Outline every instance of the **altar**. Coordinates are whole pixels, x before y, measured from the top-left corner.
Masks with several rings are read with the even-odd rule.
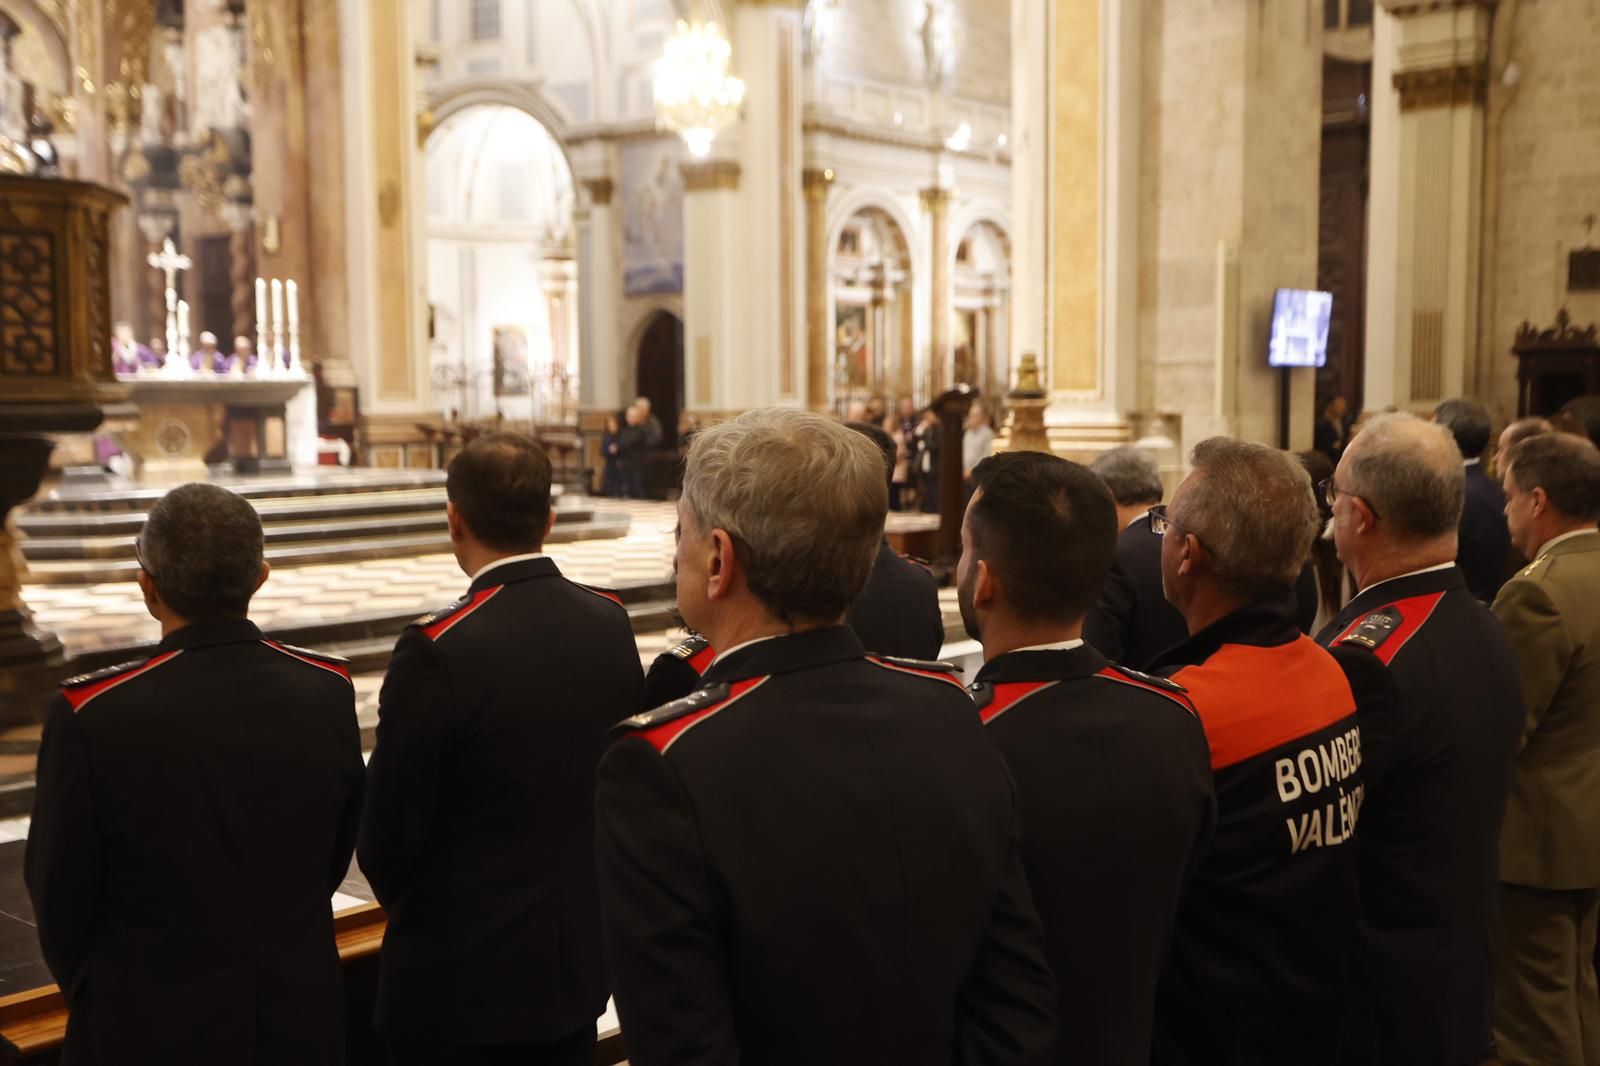
[[[123,377],[138,413],[115,438],[136,460],[144,477],[204,476],[204,466],[230,463],[236,472],[282,471],[315,464],[315,414],[311,379],[304,377],[255,378],[244,376],[202,374],[189,377],[142,375]]]

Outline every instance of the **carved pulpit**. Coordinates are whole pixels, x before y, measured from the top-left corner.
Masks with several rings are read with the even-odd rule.
[[[1540,331],[1527,322],[1519,328],[1512,351],[1519,360],[1518,378],[1519,386],[1518,417],[1553,415],[1568,401],[1579,396],[1600,394],[1600,331],[1594,323],[1581,330],[1574,326],[1565,308],[1558,313],[1555,328]]]
[[[102,421],[101,405],[121,401],[129,391],[113,377],[110,349],[109,230],[112,213],[127,202],[122,195],[90,183],[0,175],[0,725],[25,721],[36,713],[58,680],[64,657],[58,639],[36,627],[21,597],[22,562],[11,518],[11,510],[35,496],[44,478],[57,433],[90,432]]]

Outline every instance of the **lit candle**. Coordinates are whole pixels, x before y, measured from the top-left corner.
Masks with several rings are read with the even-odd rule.
[[[287,321],[291,336],[298,332],[299,318],[297,293],[298,287],[295,280],[289,279],[284,282],[287,299]]]
[[[269,373],[272,368],[270,363],[267,347],[268,313],[267,298],[267,286],[264,278],[258,276],[255,280],[256,310],[256,358],[255,373],[259,375],[265,373]]]
[[[189,327],[189,304],[180,298],[177,302],[177,338],[178,348],[177,353],[180,363],[180,370],[187,371],[190,352]]]
[[[271,293],[273,330],[272,356],[275,368],[281,364],[284,341],[284,316],[283,283],[278,279],[271,279]]]

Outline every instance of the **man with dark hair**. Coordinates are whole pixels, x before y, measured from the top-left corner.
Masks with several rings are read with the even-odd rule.
[[[1019,452],[985,458],[975,469],[976,492],[965,514],[958,577],[961,611],[971,637],[982,641],[986,661],[972,690],[982,719],[1011,768],[1024,828],[1022,854],[1058,984],[1057,1062],[1149,1063],[1156,986],[1168,951],[1178,903],[1210,834],[1215,815],[1209,753],[1203,729],[1181,686],[1113,666],[1082,638],[1083,616],[1113,558],[1116,534],[1114,501],[1099,478],[1083,467],[1044,453]]]
[[[1110,660],[1143,669],[1162,652],[1188,637],[1183,617],[1165,598],[1161,584],[1161,538],[1151,533],[1147,517],[1150,508],[1161,503],[1164,493],[1159,466],[1149,453],[1128,445],[1104,452],[1089,466],[1106,484],[1115,500],[1118,534],[1115,560],[1096,600],[1084,620],[1084,639]]]
[[[680,507],[675,579],[683,619],[721,651],[696,694],[626,721],[600,765],[597,788],[597,855],[610,975],[631,1062],[763,1063],[767,1066],[1044,1063],[1054,1043],[1055,992],[1019,855],[1017,814],[1010,778],[949,667],[869,656],[843,619],[871,573],[888,507],[882,455],[867,440],[823,416],[791,409],[758,409],[702,431],[690,446]]]
[[[1600,920],[1600,854],[1589,843],[1600,837],[1600,778],[1595,753],[1600,750],[1600,596],[1600,450],[1575,435],[1545,434],[1515,445],[1508,456],[1506,513],[1516,545],[1533,563],[1505,584],[1492,607],[1516,652],[1525,710],[1500,842],[1500,948],[1493,1029],[1500,1058],[1511,1065],[1600,1062],[1600,993],[1595,974],[1596,927]]]
[[[850,609],[847,621],[867,650],[888,656],[924,660],[936,659],[943,645],[945,630],[937,583],[927,568],[894,551],[884,536],[866,586]],[[646,675],[642,707],[647,710],[688,695],[700,684],[700,678],[717,654],[705,637],[695,634],[656,657]],[[869,438],[885,456],[887,475],[892,479],[895,462],[895,445],[886,432],[871,423],[847,423],[848,428]]]
[[[1323,492],[1332,509],[1336,549],[1360,592],[1318,635],[1318,642],[1333,649],[1359,697],[1366,799],[1361,811],[1359,985],[1369,1039],[1368,1060],[1398,1066],[1479,1063],[1493,1057],[1489,1023],[1493,975],[1497,850],[1521,703],[1511,651],[1499,626],[1467,589],[1455,560],[1465,480],[1459,450],[1446,428],[1405,414],[1383,414],[1353,439]]]
[[[1600,396],[1592,395],[1574,398],[1562,406],[1560,414],[1567,418],[1585,434],[1593,444],[1600,448]]]
[[[541,547],[551,525],[550,463],[538,445],[526,437],[502,432],[468,443],[449,466],[447,518],[455,558],[472,582],[463,600],[414,622],[398,640],[382,690],[358,853],[362,867],[390,919],[381,955],[376,1025],[389,1042],[391,1063],[592,1063],[595,1023],[606,1003],[593,849],[593,776],[610,726],[637,708],[642,678],[631,626],[620,600],[565,579]]]
[[[1540,417],[1530,417],[1516,420],[1508,425],[1502,432],[1497,443],[1494,472],[1497,477],[1503,479],[1510,449],[1523,441],[1539,435],[1554,432],[1554,428],[1550,420]]]
[[[1459,526],[1458,564],[1473,595],[1484,602],[1492,601],[1502,581],[1511,544],[1504,513],[1505,495],[1497,481],[1484,470],[1483,457],[1492,439],[1491,419],[1488,410],[1477,401],[1463,398],[1443,401],[1434,411],[1434,420],[1451,432],[1465,464],[1465,499]]]
[[[1251,1066],[1292,1062],[1300,1066],[1341,1062],[1349,951],[1356,915],[1356,850],[1352,843],[1362,799],[1360,738],[1354,694],[1335,660],[1296,628],[1294,585],[1322,524],[1309,477],[1296,457],[1260,445],[1214,437],[1194,447],[1191,472],[1166,508],[1152,509],[1151,520],[1163,537],[1163,574],[1167,596],[1183,614],[1192,637],[1162,656],[1157,665],[1188,690],[1208,737],[1219,811],[1213,840],[1179,909],[1172,951],[1158,999],[1154,1062],[1168,1064],[1211,1063]]]
[[[45,722],[24,868],[43,953],[70,1010],[63,1061],[138,1061],[186,1063],[343,1064],[343,994],[329,899],[348,871],[361,804],[362,764],[353,690],[344,660],[267,640],[245,616],[252,596],[267,577],[261,521],[246,500],[217,486],[195,483],[172,490],[153,507],[136,542],[139,586],[163,636],[152,656],[66,681]]]

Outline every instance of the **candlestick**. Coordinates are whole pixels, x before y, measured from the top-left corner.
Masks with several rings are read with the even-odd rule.
[[[284,317],[283,284],[281,280],[275,278],[270,281],[273,325],[272,354],[275,372],[282,364],[284,345]]]
[[[184,373],[191,369],[189,365],[190,350],[189,331],[189,305],[186,301],[179,299],[176,306],[177,314],[177,333],[179,372]]]
[[[179,304],[175,287],[169,285],[165,291],[165,297],[167,313],[166,330],[167,354],[163,362],[163,369],[175,369],[174,362],[178,348],[179,329],[178,312]]]
[[[265,279],[258,276],[255,280],[256,332],[256,356],[255,373],[259,375],[267,368],[265,363],[267,328],[267,289]]]
[[[295,280],[289,278],[285,283],[288,316],[289,346],[288,370],[291,376],[297,376],[301,373],[300,358],[298,292],[298,286]]]

